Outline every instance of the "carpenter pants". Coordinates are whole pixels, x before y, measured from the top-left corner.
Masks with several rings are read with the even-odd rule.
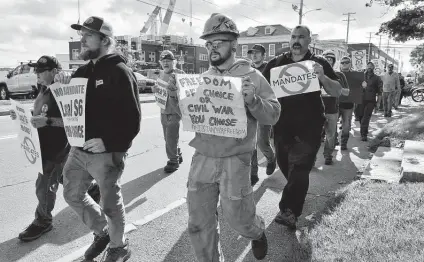
[[[307,141],[302,140],[296,136],[294,141],[290,142],[275,138],[276,159],[281,171],[287,180],[279,206],[280,210],[283,211],[288,208],[294,213],[296,217],[300,216],[302,212],[309,185],[309,175],[312,168],[314,166],[316,155],[320,147],[321,141],[321,135],[322,125],[321,128],[315,131],[311,130],[311,134]]]
[[[360,121],[360,133],[362,137],[367,137],[369,130],[369,125],[376,102],[374,101],[363,101],[363,104],[361,105],[360,116],[359,115]]]
[[[180,154],[180,150],[178,146],[179,140],[179,135],[180,123],[181,117],[177,114],[161,114],[161,120],[163,131],[165,141],[166,153],[168,158],[170,162],[174,163],[178,163],[179,158]]]
[[[188,188],[187,199],[189,216],[188,227],[188,231],[196,257],[199,262],[215,262],[224,261],[219,242],[219,229],[217,215],[217,207],[219,198],[224,217],[231,227],[241,235],[249,239],[254,240],[260,239],[265,229],[264,219],[256,215],[256,209],[253,191],[250,180],[250,165],[252,152],[242,154],[228,157],[224,157],[218,158],[205,156],[196,151],[193,157],[188,180]]]
[[[70,151],[68,159],[64,167],[63,175],[64,181],[64,198],[69,205],[79,216],[85,225],[97,235],[104,235],[106,227],[110,238],[110,247],[113,248],[124,246],[125,242],[124,230],[125,226],[125,209],[121,189],[120,179],[124,169],[125,164],[126,152],[117,152],[93,154],[82,150],[76,147],[72,147]],[[86,193],[94,178],[99,186],[101,197],[100,206]]]

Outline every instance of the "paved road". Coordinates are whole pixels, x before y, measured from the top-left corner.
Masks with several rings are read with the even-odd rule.
[[[141,131],[136,138],[130,151],[122,181],[123,185],[123,192],[129,224],[134,224],[137,229],[129,234],[135,257],[130,261],[194,261],[186,230],[187,214],[185,201],[187,177],[193,149],[187,145],[194,134],[182,131],[180,137],[184,160],[180,170],[170,175],[163,174],[162,169],[166,162],[165,150],[158,109],[155,104],[142,104],[143,118]],[[63,200],[61,187],[58,193],[57,203],[54,212],[54,230],[34,242],[22,243],[17,240],[17,235],[31,222],[36,204],[34,185],[36,177],[35,171],[21,165],[23,158],[19,153],[13,123],[8,117],[0,117],[0,218],[0,261],[74,261],[92,240],[92,235]],[[307,226],[311,223],[304,217],[324,210],[327,202],[332,197],[332,192],[344,184],[350,182],[363,167],[369,155],[366,149],[366,143],[359,141],[358,127],[354,126],[352,132],[354,136],[349,143],[350,152],[340,152],[338,146],[335,153],[336,157],[334,166],[323,166],[322,150],[318,155],[317,164],[311,175],[310,188],[303,215],[298,224],[302,227]],[[286,182],[279,170],[268,178],[265,173],[265,168],[260,168],[260,180],[255,189],[255,195],[258,202],[258,213],[264,216],[270,241],[270,255],[267,261],[302,261],[297,258],[309,257],[307,248],[297,239],[295,234],[271,222],[277,213],[277,207],[281,192]],[[254,261],[250,251],[249,242],[238,236],[223,222],[222,227],[222,241],[227,261]],[[374,119],[373,128],[387,124],[386,120],[379,116]]]

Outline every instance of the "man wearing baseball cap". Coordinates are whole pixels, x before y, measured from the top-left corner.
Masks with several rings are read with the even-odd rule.
[[[141,115],[136,77],[131,69],[127,67],[125,58],[115,53],[115,42],[113,38],[113,29],[103,18],[94,16],[87,19],[82,25],[74,24],[70,26],[81,34],[81,58],[90,61],[86,64],[78,68],[72,76],[65,74],[58,74],[54,79],[63,84],[68,84],[72,77],[87,78],[85,114],[85,144],[81,147],[72,147],[63,171],[64,183],[64,198],[70,206],[80,217],[83,221],[95,234],[93,243],[85,253],[85,260],[92,260],[102,253],[109,244],[107,255],[104,261],[108,262],[121,261],[127,261],[131,255],[129,247],[129,242],[124,233],[125,223],[125,209],[121,189],[121,176],[124,170],[127,152],[140,128]],[[100,205],[88,198],[86,192],[93,179],[99,184],[102,200]]]
[[[257,141],[257,145],[266,158],[267,162],[266,174],[270,175],[274,173],[276,166],[275,154],[270,144],[272,125],[265,125],[259,124],[258,128]],[[264,61],[266,52],[264,45],[259,44],[255,44],[248,52],[252,59],[252,67],[257,69],[261,73],[266,66],[268,62]],[[251,182],[253,186],[259,181],[258,172],[258,166],[257,149],[255,149],[252,156],[251,167]]]
[[[172,173],[178,170],[179,166],[182,162],[182,154],[180,148],[178,147],[180,123],[181,119],[181,114],[178,103],[178,98],[175,74],[185,74],[182,70],[175,68],[175,58],[173,53],[168,50],[164,50],[160,56],[160,63],[163,69],[158,76],[159,79],[166,83],[167,95],[168,96],[165,110],[161,108],[161,121],[165,142],[166,153],[168,158],[167,164],[164,168],[164,172],[168,173]]]
[[[38,199],[38,203],[35,214],[35,220],[17,237],[22,241],[26,242],[35,240],[52,229],[52,211],[55,205],[56,195],[59,185],[62,181],[62,174],[63,166],[67,158],[70,147],[65,133],[61,114],[57,104],[48,86],[53,83],[54,76],[63,68],[55,57],[44,55],[39,58],[37,62],[28,64],[30,67],[34,67],[40,89],[37,97],[34,102],[33,116],[30,120],[31,124],[38,130],[42,161],[43,174],[39,173],[36,182],[36,195]],[[11,109],[11,118],[16,120],[16,113]]]

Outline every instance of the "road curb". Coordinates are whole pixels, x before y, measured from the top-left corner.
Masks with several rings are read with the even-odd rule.
[[[140,104],[147,103],[152,103],[157,102],[153,99],[149,99],[151,100],[140,100]],[[0,116],[5,116],[10,115],[10,111],[8,110],[4,111],[0,111]]]

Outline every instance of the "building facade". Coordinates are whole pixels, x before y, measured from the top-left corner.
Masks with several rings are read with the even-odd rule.
[[[378,60],[381,66],[385,69],[386,69],[389,64],[393,64],[394,66],[394,70],[396,71],[398,70],[400,65],[398,59],[396,59],[396,54],[397,56],[396,50],[385,49],[387,50],[385,51],[383,50],[371,43],[360,43],[356,44],[349,44],[348,47],[348,51],[351,56],[353,52],[357,51],[361,51],[365,54],[367,62],[371,60]]]

